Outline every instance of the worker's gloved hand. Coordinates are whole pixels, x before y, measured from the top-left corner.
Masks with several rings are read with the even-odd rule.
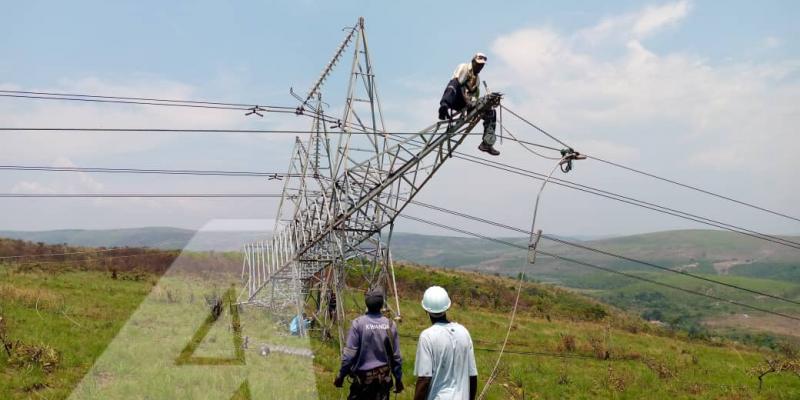
[[[402,380],[400,379],[396,379],[395,382],[395,388],[394,392],[396,393],[400,393],[404,390],[404,386]]]
[[[344,381],[344,377],[342,376],[337,376],[337,377],[334,381],[334,386],[338,388],[341,388],[343,385]]]

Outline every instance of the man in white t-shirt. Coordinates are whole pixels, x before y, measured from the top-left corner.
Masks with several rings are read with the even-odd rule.
[[[432,325],[421,333],[417,347],[414,374],[417,378],[414,400],[474,400],[477,389],[477,371],[472,341],[468,330],[460,324],[447,320],[446,312],[452,304],[445,289],[434,285],[424,292],[422,307],[428,312]]]

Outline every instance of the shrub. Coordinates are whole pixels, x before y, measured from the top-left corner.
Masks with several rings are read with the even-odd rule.
[[[598,304],[593,304],[584,310],[584,315],[585,319],[592,321],[597,321],[601,320],[607,316],[608,314],[604,307]]]
[[[783,372],[791,373],[799,377],[800,377],[800,359],[765,359],[763,363],[755,367],[751,368],[748,372],[752,375],[756,376],[759,382],[758,389],[760,393],[763,385],[763,379],[766,375],[774,373],[785,373]]]
[[[675,377],[675,372],[668,366],[664,363],[654,359],[645,359],[644,362],[647,367],[652,371],[657,374],[660,379],[669,379]]]
[[[60,358],[58,352],[53,348],[47,345],[29,345],[16,340],[12,345],[9,360],[9,365],[19,368],[26,368],[32,366],[39,366],[45,373],[51,373],[57,368]]]
[[[610,363],[607,369],[607,375],[606,384],[608,388],[614,391],[619,392],[623,392],[627,385],[626,379],[620,374],[616,372]]]
[[[576,339],[574,335],[568,334],[561,334],[561,341],[558,347],[558,352],[571,352],[575,351],[576,347]]]
[[[0,345],[2,345],[6,353],[9,358],[11,355],[11,349],[12,345],[7,337],[6,327],[4,318],[0,315]]]
[[[597,359],[606,360],[610,358],[610,354],[605,336],[602,334],[598,334],[594,333],[589,335],[588,339],[592,352]]]

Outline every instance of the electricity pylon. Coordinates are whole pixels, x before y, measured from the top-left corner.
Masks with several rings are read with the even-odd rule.
[[[305,309],[308,296],[314,300],[317,320],[327,329],[344,318],[342,293],[347,270],[357,270],[356,276],[364,278],[370,287],[382,286],[395,294],[394,314],[400,316],[391,256],[389,251],[395,219],[467,137],[485,113],[499,106],[501,97],[499,93],[490,93],[478,100],[477,104],[450,120],[436,122],[416,134],[399,139],[385,130],[382,112],[362,17],[337,49],[333,57],[305,98],[297,97],[301,102],[298,113],[312,113],[314,118],[310,136],[306,141],[296,140],[289,168],[290,176],[285,183],[273,237],[269,240],[245,245],[242,276],[245,288],[240,296],[240,303],[261,305],[299,316]],[[353,58],[342,119],[333,120],[322,112],[321,87],[350,44],[354,47]],[[337,130],[335,139],[326,124],[332,122]],[[335,308],[326,307],[334,297],[338,300]],[[341,344],[343,340],[341,324],[337,325]]]

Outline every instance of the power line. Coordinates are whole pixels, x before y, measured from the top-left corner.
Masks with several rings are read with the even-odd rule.
[[[754,231],[718,221],[662,206],[584,185],[555,178],[553,182],[559,185],[593,194],[675,216],[685,219],[728,230],[742,234],[799,249],[800,243]],[[281,130],[240,130],[218,129],[137,129],[115,128],[0,128],[2,130],[65,131],[124,132],[186,132],[209,133],[215,132],[236,133],[308,133],[312,131],[297,130],[293,131]],[[483,165],[492,164],[491,166],[509,172],[517,172],[522,171],[532,175],[542,175],[535,172],[497,162],[482,159],[455,151],[455,157],[463,159]],[[554,150],[555,148],[517,139],[513,134],[511,139],[522,144],[529,144]],[[370,132],[329,132],[333,134],[375,134]],[[418,135],[418,132],[397,132],[390,135]],[[543,178],[536,176],[529,176],[540,180]],[[518,171],[508,171],[509,167]],[[616,164],[623,168],[630,168],[623,166]],[[729,200],[739,202],[735,199]]]
[[[597,157],[583,154],[588,158],[632,172],[698,192],[731,202],[778,216],[790,219],[795,221],[800,222],[800,218],[776,211],[750,203],[735,199],[731,197],[712,192],[708,190],[667,178],[663,177],[641,170]],[[556,137],[504,106],[501,107],[522,121],[566,147],[570,147]]]
[[[673,269],[649,262],[602,250],[562,239],[546,234],[542,234],[542,237],[548,240],[577,248],[635,263],[645,266],[708,282],[762,296],[797,305],[800,305],[800,302],[783,297],[736,285],[683,271]],[[528,235],[532,233],[526,230],[483,218],[473,216],[468,214],[413,200],[409,203],[416,205],[479,222]]]
[[[522,147],[529,152],[539,157],[551,160],[560,160],[562,157],[553,157],[544,155],[532,149],[527,146],[527,142],[519,140],[513,133],[508,130],[506,126],[502,126],[502,130],[506,132],[510,136],[510,140],[517,142]],[[539,145],[539,147],[546,148],[550,150],[559,151],[558,149],[547,146]]]
[[[183,100],[130,97],[100,96],[94,95],[72,94],[68,94],[45,92],[13,91],[0,90],[0,97],[42,100],[70,101],[96,103],[110,103],[155,106],[176,107],[182,107],[208,109],[251,111],[296,114],[296,109],[292,107],[260,105],[254,104],[229,103]]]
[[[797,242],[771,235],[765,234],[730,224],[652,203],[570,181],[557,178],[552,178],[553,182],[558,185],[659,212],[723,229],[795,248],[800,246]],[[76,171],[85,172],[111,172],[198,175],[255,176],[263,176],[275,178],[279,176],[290,176],[287,174],[242,171],[201,171],[179,170],[153,170],[113,168],[95,168],[79,169],[75,168]],[[475,163],[540,180],[544,179],[542,174],[529,170],[499,162],[488,160],[455,151],[454,157]],[[243,130],[182,130],[167,130],[165,131],[195,132],[234,132],[257,133],[276,133],[280,132],[293,133],[307,133],[311,131]],[[0,166],[0,169],[40,170],[67,171],[70,167],[50,167]],[[108,131],[110,129],[98,128],[67,128],[65,129]],[[124,131],[152,131],[147,129],[124,129]],[[37,128],[41,130],[59,130],[59,128]],[[0,128],[0,130],[13,130],[18,128]],[[362,132],[353,132],[357,134],[366,134]]]
[[[629,204],[711,226],[723,229],[794,248],[800,250],[800,243],[790,240],[744,228],[730,224],[652,203],[600,189],[557,178],[552,178],[553,183],[569,188]],[[454,157],[475,163],[539,180],[543,180],[545,176],[534,171],[491,160],[487,160],[459,152],[454,152]],[[112,131],[157,132],[161,131],[176,132],[228,132],[251,133],[307,133],[311,131],[256,130],[226,130],[222,129],[212,130],[160,129],[162,130],[142,129],[106,128],[64,128],[69,130],[84,131]],[[262,176],[259,172],[232,171],[219,173],[220,175]],[[188,175],[218,175],[214,172],[149,172],[154,173],[176,174],[180,173]],[[62,130],[59,128],[23,128],[38,130]],[[415,135],[420,133],[404,132],[406,133],[392,133],[388,135],[409,134]],[[18,128],[0,128],[0,130],[15,130]],[[353,132],[353,134],[373,134],[366,132]],[[276,173],[270,173],[270,177],[277,177]],[[134,169],[125,172],[134,173]],[[348,132],[333,132],[343,134]]]
[[[283,113],[290,113],[300,115],[315,116],[326,122],[341,126],[342,120],[323,113],[314,113],[306,114],[306,110],[301,110],[296,107],[260,105],[255,103],[236,103],[212,101],[183,100],[146,97],[105,96],[101,95],[31,91],[0,90],[0,97],[48,100],[94,102],[105,103],[116,103],[161,106],[186,107],[220,109],[228,109],[244,111],[259,111]],[[560,152],[560,149],[513,138],[517,142],[540,147]],[[368,132],[363,130],[359,132],[327,132],[335,134],[373,134],[381,132]],[[225,132],[254,133],[267,133],[261,132],[238,130],[229,130]],[[0,130],[43,130],[38,128],[24,128],[4,129],[0,128]],[[418,132],[398,132],[394,134],[409,135],[421,134]],[[149,131],[157,132],[178,131],[173,130],[158,129]],[[311,131],[294,131],[293,133],[314,133]],[[220,130],[206,130],[210,132],[224,132]],[[200,130],[193,130],[190,132],[200,132]],[[66,131],[71,129],[55,129]],[[360,127],[350,126],[351,129]]]
[[[644,208],[692,221],[738,233],[794,248],[800,250],[800,243],[772,235],[766,234],[716,220],[682,211],[597,188],[558,178],[552,178],[553,183],[561,186]],[[487,160],[455,151],[454,157],[468,161],[519,175],[529,177],[540,181],[545,179],[545,175],[526,169],[495,161]]]
[[[256,109],[260,111],[286,113],[297,113],[297,108],[286,106],[263,106],[255,104],[188,100],[164,99],[144,97],[102,96],[98,95],[44,92],[0,90],[0,97],[9,97],[54,100],[122,103],[161,106],[170,106],[243,110],[251,110]],[[594,156],[586,156],[588,158],[646,176],[729,201],[755,209],[800,222],[800,218],[719,194],[694,186],[663,177]],[[567,148],[571,147],[550,133],[505,106],[501,107],[525,123]],[[512,140],[522,144],[527,144],[558,151],[559,149],[517,139],[505,128],[503,129],[512,136]],[[342,123],[338,119],[321,113],[317,115],[327,122]],[[253,133],[257,132],[240,130],[228,132]],[[154,131],[164,132],[168,130],[152,130]],[[417,133],[401,133],[396,134],[419,134]],[[25,130],[42,130],[36,128]],[[356,132],[347,132],[352,134]]]
[[[701,292],[658,281],[641,276],[624,272],[578,260],[545,251],[537,250],[537,253],[560,260],[607,272],[618,275],[664,287],[681,291],[687,293],[731,304],[745,308],[793,320],[800,321],[800,317],[793,316],[740,302]],[[492,241],[522,250],[528,250],[527,246],[523,246],[504,240],[490,237],[462,229],[407,215],[401,215],[398,216],[408,219],[445,229],[491,241]]]
[[[687,220],[722,229],[800,250],[800,243],[773,235],[766,234],[734,225],[656,204],[637,199],[627,196],[558,178],[551,178],[552,182],[557,185],[636,206]],[[453,151],[453,157],[481,165],[541,181],[545,179],[546,175],[527,169],[496,161],[488,160],[457,151]]]
[[[317,117],[326,122],[341,125],[341,120],[319,113],[308,114],[302,107],[276,106],[242,103],[229,103],[210,101],[180,100],[139,97],[103,96],[96,95],[44,92],[0,90],[0,97],[23,99],[70,101],[97,103],[113,103],[152,106],[181,107],[228,110],[247,111],[246,115],[254,115],[263,116],[261,112],[292,114],[303,116]]]
[[[153,194],[149,193],[129,194],[93,194],[89,193],[71,194],[25,194],[14,193],[10,194],[0,194],[0,197],[43,198],[101,198],[110,197],[114,198],[123,197],[213,197],[217,198],[240,197],[276,198],[283,196],[279,194],[203,194]],[[547,235],[543,235],[546,239],[574,247],[621,259],[654,268],[682,275],[763,296],[799,305],[800,303],[796,301],[712,279],[682,271],[675,270],[652,263],[593,248]],[[472,216],[467,214],[420,202],[411,199],[410,203],[416,205],[484,223],[521,233],[530,234],[529,231],[486,219]]]
[[[698,187],[683,183],[667,178],[662,177],[651,173],[640,170],[594,156],[586,155],[587,158],[623,169],[652,178],[676,185],[682,187],[725,200],[751,208],[766,212],[778,216],[800,222],[800,218],[789,215],[750,203],[739,200],[723,195],[712,192]]]
[[[284,194],[252,193],[156,193],[0,193],[0,198],[281,198]],[[287,197],[297,197],[294,195],[287,195]]]
[[[573,148],[562,141],[543,129],[511,110],[505,106],[501,106],[503,110],[507,111],[519,119],[537,130],[563,146],[568,149]]]
[[[113,103],[139,105],[154,106],[177,107],[183,107],[209,109],[234,110],[246,111],[248,108],[225,106],[220,106],[196,104],[163,103],[139,101],[119,100],[94,99],[90,98],[51,97],[28,95],[0,94],[0,97],[20,98],[29,99],[51,100],[72,101],[94,103]],[[269,111],[268,109],[263,111],[272,112],[294,113],[293,111],[281,110]]]
[[[151,101],[157,102],[174,103],[203,104],[236,107],[244,107],[251,108],[258,103],[230,103],[210,101],[186,100],[140,97],[106,96],[85,94],[63,93],[28,91],[0,90],[0,93],[10,94],[27,95],[53,96],[66,97],[89,98],[116,100]],[[270,108],[281,109],[294,110],[296,107],[282,106],[261,106]]]
[[[764,234],[718,221],[672,209],[655,204],[642,201],[617,194],[563,180],[555,179],[577,187],[572,187],[562,184],[560,185],[580,190],[578,187],[581,187],[600,192],[588,192],[597,195],[607,194],[605,197],[661,212],[698,222],[749,235],[750,236],[793,247],[800,244],[789,240],[770,235]],[[150,170],[118,169],[102,169],[98,168],[91,171],[86,169],[87,172],[111,172],[183,174],[247,176],[270,176],[274,177],[279,176],[275,173],[264,175],[260,173],[223,171],[208,171]],[[205,194],[201,196],[171,195],[146,195],[128,196],[120,194],[113,195],[105,195],[101,197],[217,197],[220,195],[211,195]],[[108,96],[76,95],[72,95],[95,98],[116,99],[153,100],[171,102],[181,102],[178,100],[172,100],[141,98],[116,98]],[[541,175],[534,172],[496,162],[483,160],[479,161],[475,160],[468,160],[480,163],[490,163],[502,165],[506,167],[521,170],[534,175]],[[619,167],[627,169],[660,179],[665,179],[608,161],[595,158],[599,161],[606,162]],[[505,108],[514,115],[535,128],[552,137],[551,135],[535,125],[531,123],[512,111]],[[188,101],[194,103],[213,104],[231,106],[241,106],[241,103],[216,103],[210,102]],[[255,130],[225,130],[228,132],[254,132],[262,133],[279,131]],[[38,195],[35,197],[90,197],[85,195],[81,195],[59,196],[55,195],[49,196]],[[532,144],[531,143],[519,140],[511,134],[508,130],[504,128],[512,137],[512,140],[519,142],[524,148],[524,143]],[[190,130],[193,132],[219,132],[223,130]],[[27,92],[25,93],[55,95],[66,95],[64,94],[59,94],[40,92]],[[65,130],[57,128],[31,128],[37,130]],[[7,197],[34,197],[31,195],[22,195],[16,194],[13,196],[4,196]],[[463,156],[476,158],[476,157],[458,153],[462,159],[467,159]],[[145,131],[141,129],[125,129],[125,131]],[[307,133],[310,131],[290,131],[293,133]],[[157,130],[160,131],[191,131],[189,130]],[[551,147],[535,144],[535,145],[546,148],[557,150]],[[19,168],[25,168],[18,166],[10,166],[6,169]],[[65,128],[85,131],[88,129],[78,128]],[[90,130],[103,131],[111,131],[104,129],[94,129],[90,128]],[[755,206],[757,208],[770,212],[772,211]],[[691,187],[689,188],[707,192],[701,189]],[[562,144],[565,144],[554,137],[552,138]],[[415,131],[406,134],[420,134]],[[672,183],[681,184],[670,180],[666,180]],[[120,131],[123,129],[113,129],[113,131]],[[229,197],[241,197],[241,195],[237,195]],[[737,200],[726,198],[726,199],[738,202]],[[355,132],[340,132],[343,133],[357,133]],[[37,169],[44,170],[43,166]],[[6,128],[12,130],[18,128]],[[539,177],[533,177],[536,179],[542,179]],[[35,169],[35,166],[28,169]],[[752,206],[752,205],[745,203],[745,205]],[[54,166],[51,170],[56,170]],[[367,132],[362,133],[372,134]]]
[[[766,234],[716,220],[645,201],[586,185],[576,183],[565,179],[553,178],[552,182],[560,186],[621,202],[691,221],[745,235],[800,250],[800,243],[773,235]],[[454,157],[508,172],[538,180],[544,180],[545,176],[537,172],[495,161],[487,160],[461,153],[455,152]]]
[[[688,220],[723,229],[794,248],[800,248],[800,243],[775,236],[762,233],[682,211],[596,188],[557,178],[552,178],[553,182],[558,185],[644,208],[674,216]],[[287,174],[253,172],[249,171],[182,171],[96,168],[86,172],[111,172],[181,174],[188,175],[219,175],[242,176],[265,176],[269,177],[288,176]],[[536,172],[496,161],[488,160],[455,151],[454,157],[482,165],[525,176],[540,180],[544,179],[543,175]],[[244,130],[179,130],[172,129],[160,131],[201,132],[231,132],[254,133],[307,133],[311,131]],[[0,166],[0,169],[38,169],[42,170],[46,168],[67,170],[67,167],[35,167],[13,166]],[[64,128],[74,130],[110,131],[113,129],[97,128]],[[155,131],[147,129],[121,129],[117,128],[112,131]],[[28,129],[51,130],[59,130],[59,128],[26,128]],[[14,130],[18,128],[0,128],[0,130]],[[353,132],[357,134],[368,134],[364,132]],[[395,135],[400,133],[391,133]]]
[[[542,236],[548,240],[604,255],[613,257],[657,269],[700,280],[743,291],[753,294],[766,297],[800,306],[800,302],[786,298],[732,284],[683,271],[669,268],[653,263],[598,249],[572,242],[567,241],[550,235],[543,234]]]
[[[38,166],[6,165],[0,165],[0,170],[23,171],[69,172],[96,173],[114,173],[137,174],[157,174],[180,175],[215,176],[267,177],[273,179],[278,179],[292,177],[303,177],[303,174],[280,172],[231,171],[229,170],[201,170],[149,169],[127,168],[84,167],[60,167]]]
[[[84,132],[107,133],[198,133],[230,133],[253,134],[275,134],[279,133],[288,134],[303,134],[316,133],[316,131],[308,130],[295,130],[279,129],[275,130],[263,129],[191,129],[169,128],[83,128],[67,127],[63,128],[43,127],[0,127],[0,131],[39,132]],[[327,131],[326,134],[333,135],[432,135],[436,133],[404,132],[379,132],[357,131]],[[472,136],[481,135],[478,133],[467,133]]]

